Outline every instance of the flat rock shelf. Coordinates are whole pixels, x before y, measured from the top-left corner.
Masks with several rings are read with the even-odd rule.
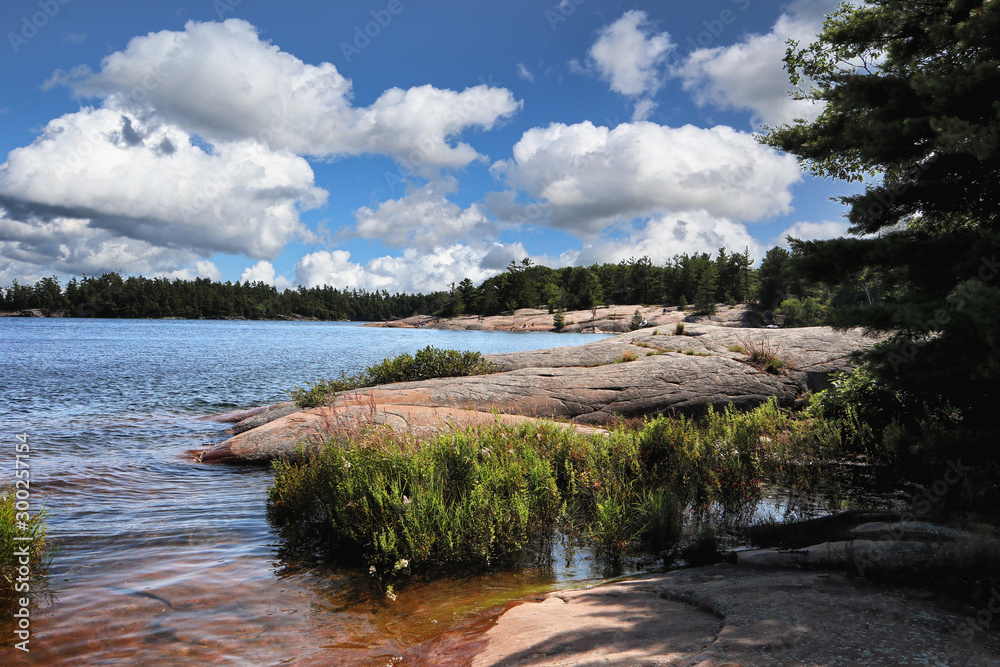
[[[854,368],[850,354],[874,344],[858,331],[839,332],[826,327],[790,329],[750,329],[693,322],[680,334],[650,328],[624,333],[583,345],[485,356],[506,370],[490,375],[434,379],[393,384],[346,392],[324,407],[298,411],[289,403],[215,417],[220,420],[238,421],[230,439],[197,454],[202,461],[258,465],[276,458],[295,456],[301,445],[315,446],[332,433],[364,423],[384,424],[422,436],[446,429],[481,425],[495,421],[508,423],[551,418],[589,432],[619,418],[674,414],[702,415],[709,407],[750,409],[775,397],[782,406],[790,406],[804,392],[828,387],[830,374]],[[751,364],[745,350],[754,345],[765,345],[784,361],[780,372],[769,372]]]

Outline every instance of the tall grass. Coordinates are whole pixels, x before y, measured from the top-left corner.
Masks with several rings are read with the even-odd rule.
[[[277,463],[274,483],[268,493],[268,514],[290,540],[344,564],[365,567],[383,584],[412,574],[456,570],[477,570],[518,565],[558,530],[586,537],[609,560],[640,551],[655,553],[673,549],[683,534],[682,516],[685,509],[713,506],[736,513],[756,501],[763,481],[776,481],[836,444],[835,439],[819,441],[802,436],[812,428],[810,415],[788,415],[771,402],[749,412],[712,411],[702,420],[661,417],[643,422],[638,429],[619,428],[606,435],[585,436],[555,424],[500,426],[459,431],[421,443],[388,431],[369,431],[347,441],[334,441],[306,461]]]
[[[10,485],[0,488],[0,607],[4,606],[15,597],[15,587],[20,556],[14,553],[27,544],[28,558],[32,574],[37,575],[47,564],[49,555],[46,546],[45,512],[22,513],[17,511],[15,491]],[[15,540],[14,537],[31,537],[30,541]],[[18,526],[22,521],[26,526],[26,530]]]

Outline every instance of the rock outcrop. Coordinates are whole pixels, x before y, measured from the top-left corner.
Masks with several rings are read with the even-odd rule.
[[[877,665],[994,665],[1000,652],[1000,639],[995,633],[971,632],[969,617],[936,605],[925,591],[891,591],[865,586],[845,574],[794,569],[765,569],[744,565],[723,564],[643,577],[582,590],[560,591],[510,608],[486,634],[485,646],[472,662],[475,667],[530,665],[537,667],[604,665],[612,667],[641,667],[656,665],[726,666]]]
[[[486,356],[507,370],[487,376],[444,378],[394,384],[343,393],[331,407],[293,413],[284,405],[284,416],[271,420],[251,412],[237,415],[240,419],[257,418],[268,423],[242,432],[203,455],[203,461],[258,462],[293,454],[297,444],[366,419],[402,429],[418,429],[426,433],[453,423],[458,426],[477,425],[494,419],[493,412],[510,417],[555,419],[599,427],[618,418],[668,413],[701,414],[710,406],[749,409],[774,398],[787,407],[804,391],[825,388],[830,373],[854,367],[849,354],[873,343],[856,331],[839,332],[823,327],[781,330],[747,329],[692,323],[681,336],[647,328],[578,346]],[[748,355],[738,350],[764,344],[785,362],[779,373],[768,372],[749,363]]]

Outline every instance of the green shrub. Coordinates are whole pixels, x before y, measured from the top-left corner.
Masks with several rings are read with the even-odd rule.
[[[827,308],[820,300],[814,297],[808,297],[803,300],[792,298],[782,301],[776,310],[775,315],[785,315],[784,326],[789,327],[799,327],[818,326],[825,323],[827,315]]]
[[[685,331],[685,324],[682,322],[677,322],[674,331],[674,335],[684,335]]]
[[[443,350],[428,346],[412,355],[405,353],[384,360],[352,376],[348,376],[342,372],[339,378],[324,380],[307,384],[307,388],[297,388],[291,391],[291,396],[300,407],[316,407],[326,404],[338,393],[348,390],[406,381],[416,381],[440,377],[452,377],[487,374],[502,371],[501,366],[484,360],[479,352]]]

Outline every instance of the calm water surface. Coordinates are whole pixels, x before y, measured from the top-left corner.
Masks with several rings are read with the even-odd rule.
[[[265,491],[272,478],[268,470],[202,465],[192,461],[188,451],[223,438],[226,425],[200,419],[210,414],[286,400],[288,390],[309,380],[355,371],[384,357],[428,346],[496,353],[593,342],[593,335],[448,331],[368,328],[343,323],[128,320],[73,320],[0,318],[0,482],[12,479],[16,433],[29,434],[33,505],[49,508],[49,534],[59,550],[50,570],[49,591],[32,611],[30,655],[14,650],[10,627],[0,622],[0,664],[328,664],[333,665],[462,664],[490,616],[484,612],[528,593],[600,576],[590,559],[561,549],[551,567],[519,573],[415,585],[404,590],[395,604],[366,598],[359,574],[301,563],[287,556],[265,517]]]

